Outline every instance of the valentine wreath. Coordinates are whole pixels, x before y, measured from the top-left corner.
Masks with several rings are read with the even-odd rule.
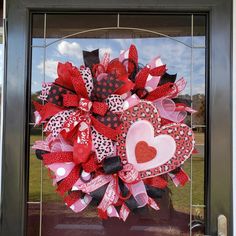
[[[196,112],[184,102],[178,102],[177,96],[183,91],[187,82],[182,78],[176,81],[177,75],[170,75],[159,57],[154,58],[145,66],[139,64],[137,48],[132,44],[129,49],[122,51],[117,59],[110,60],[109,52],[104,54],[102,60],[99,60],[99,50],[89,52],[83,51],[84,64],[78,68],[69,63],[58,63],[57,72],[58,76],[53,83],[44,83],[39,97],[43,102],[34,102],[36,125],[43,124],[46,136],[45,140],[37,140],[33,147],[36,151],[36,155],[44,164],[49,171],[57,192],[63,197],[65,204],[77,213],[85,209],[93,200],[97,205],[98,215],[103,219],[110,217],[117,217],[125,221],[131,211],[146,206],[159,210],[158,201],[168,184],[168,180],[172,180],[176,186],[185,184],[190,179],[182,168],[183,163],[189,158],[194,148],[194,133],[184,122],[188,113]]]

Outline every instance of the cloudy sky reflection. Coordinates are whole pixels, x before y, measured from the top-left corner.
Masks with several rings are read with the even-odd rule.
[[[90,51],[99,48],[100,52],[100,59],[105,52],[111,53],[111,58],[115,58],[119,56],[120,51],[128,48],[131,44],[135,44],[139,53],[139,63],[144,64],[148,63],[153,57],[161,56],[163,63],[167,64],[168,74],[177,73],[178,78],[184,77],[187,81],[188,85],[185,91],[185,95],[190,93],[191,63],[191,58],[193,58],[193,72],[192,77],[193,93],[195,94],[199,93],[204,94],[205,88],[205,48],[198,49],[200,48],[193,49],[193,57],[191,53],[191,48],[172,39],[166,38],[143,38],[121,39],[106,39],[74,38],[72,39],[66,39],[53,44],[46,48],[45,73],[45,81],[52,81],[57,77],[56,74],[57,62],[63,62],[70,61],[76,66],[83,65],[82,50]],[[39,48],[33,48],[32,65],[32,93],[40,90],[42,81],[43,80],[44,66],[43,48]],[[187,44],[191,41],[191,37],[178,37],[177,39]],[[194,44],[196,45],[204,41],[203,37],[194,37]],[[35,44],[38,39],[34,39]]]

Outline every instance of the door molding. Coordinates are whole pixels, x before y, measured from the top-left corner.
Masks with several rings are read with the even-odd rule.
[[[209,14],[209,36],[208,45],[209,57],[208,92],[207,102],[208,112],[207,121],[208,129],[206,138],[208,143],[206,176],[207,180],[207,186],[206,199],[208,203],[207,212],[207,235],[217,235],[217,215],[224,214],[228,220],[228,234],[233,236],[232,185],[232,81],[232,57],[231,53],[232,45],[232,0],[179,0],[178,3],[174,0],[159,1],[155,0],[138,1],[134,0],[121,0],[117,1],[103,0],[97,1],[79,0],[7,0],[6,5],[7,29],[6,62],[4,85],[4,100],[3,141],[3,163],[1,217],[1,235],[25,235],[26,229],[26,209],[28,168],[27,161],[28,127],[27,129],[29,106],[30,100],[28,96],[30,85],[29,66],[30,52],[29,48],[30,22],[30,12],[36,11],[47,12],[91,11],[116,12],[128,11],[147,12],[151,11],[161,12],[186,13],[204,12]]]

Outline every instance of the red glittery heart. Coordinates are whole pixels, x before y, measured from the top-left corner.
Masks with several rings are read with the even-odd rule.
[[[147,162],[151,160],[156,157],[157,151],[154,147],[150,146],[144,141],[140,141],[136,144],[135,149],[135,154],[137,162],[138,163],[143,163]]]

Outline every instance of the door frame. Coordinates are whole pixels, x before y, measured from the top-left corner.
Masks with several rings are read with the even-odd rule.
[[[0,235],[15,235],[22,236],[26,234],[26,230],[28,175],[27,147],[28,141],[28,116],[30,99],[28,93],[30,86],[29,66],[30,60],[30,15],[31,11],[51,12],[90,11],[115,12],[130,11],[143,12],[160,12],[207,13],[209,17],[208,58],[209,73],[208,73],[207,122],[208,127],[206,138],[208,149],[206,155],[207,167],[206,172],[207,186],[206,199],[208,203],[206,213],[208,218],[206,229],[207,235],[217,235],[217,215],[224,214],[228,220],[228,235],[233,235],[233,201],[232,181],[233,177],[232,166],[232,70],[232,36],[231,32],[232,26],[232,0],[178,0],[167,0],[163,1],[151,0],[142,1],[132,0],[121,0],[117,1],[103,0],[97,1],[89,0],[7,0],[6,5],[6,18],[7,16],[4,88],[3,126],[2,181],[1,224]]]

